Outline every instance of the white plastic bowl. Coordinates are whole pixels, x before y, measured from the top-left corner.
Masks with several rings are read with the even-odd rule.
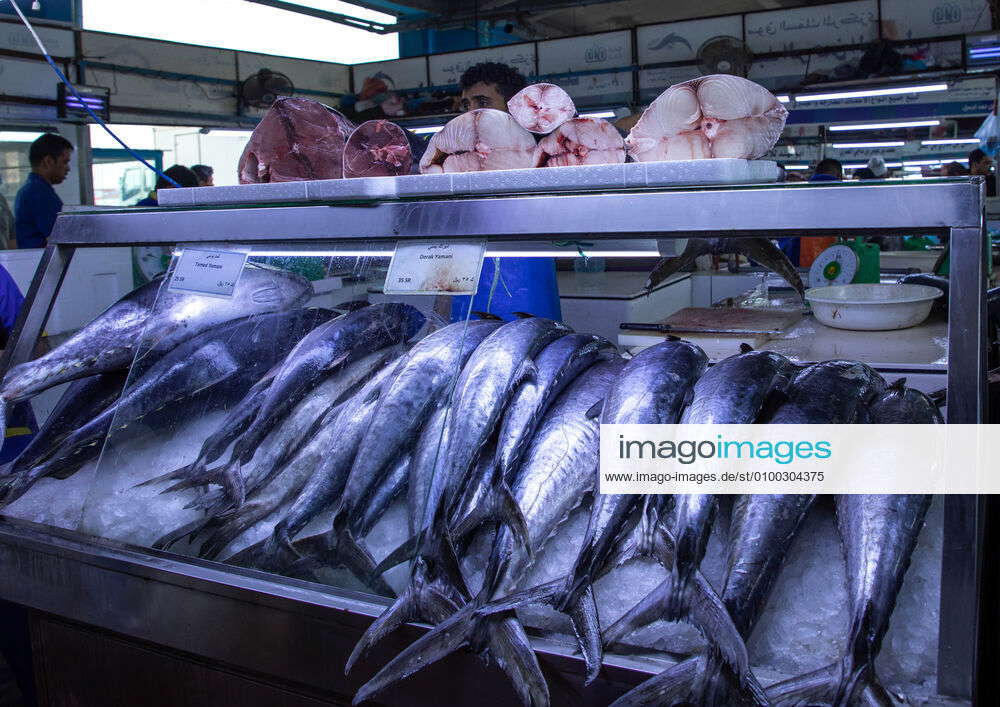
[[[935,299],[943,295],[941,290],[931,286],[911,284],[849,284],[845,285],[806,289],[805,295],[815,316],[822,324],[839,329],[870,331],[903,329],[919,324],[927,318]]]

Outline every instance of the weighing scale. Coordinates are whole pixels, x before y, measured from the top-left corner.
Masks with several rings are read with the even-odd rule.
[[[863,242],[860,238],[855,238],[850,241],[833,245],[822,251],[813,262],[810,268],[808,280],[809,287],[821,287],[841,285],[853,283],[878,283],[880,279],[879,247],[875,244]]]

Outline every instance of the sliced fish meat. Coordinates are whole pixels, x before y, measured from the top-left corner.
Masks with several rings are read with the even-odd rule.
[[[512,97],[508,102],[508,110],[517,123],[531,132],[539,134],[548,134],[575,116],[577,111],[572,99],[564,89],[551,83],[538,83],[527,86]]]
[[[413,160],[409,139],[405,131],[397,125],[387,120],[370,120],[362,124],[351,133],[344,148],[343,173],[344,178],[365,177],[396,176],[409,173]]]
[[[538,143],[535,152],[535,167],[545,167],[624,163],[626,157],[624,140],[612,124],[600,118],[575,118],[564,123]]]
[[[448,173],[527,168],[533,167],[535,138],[508,114],[494,109],[478,109],[456,117],[432,137],[420,162],[420,173]]]

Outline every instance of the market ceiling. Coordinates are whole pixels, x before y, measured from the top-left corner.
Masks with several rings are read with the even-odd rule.
[[[250,2],[277,7],[381,33],[432,28],[443,29],[474,26],[478,20],[512,23],[512,32],[525,39],[541,39],[626,28],[641,24],[691,19],[719,15],[827,4],[831,0],[700,0],[694,3],[675,0],[525,0],[479,0],[473,3],[456,0],[405,0],[398,2],[383,0],[345,0],[350,4],[391,14],[398,18],[395,23],[381,23],[357,19],[344,14],[319,10],[287,0],[246,0]]]

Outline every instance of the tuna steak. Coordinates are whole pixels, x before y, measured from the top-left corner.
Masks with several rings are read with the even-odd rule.
[[[529,168],[533,166],[535,139],[508,114],[494,109],[478,109],[456,117],[431,138],[420,164],[421,173],[447,173]]]
[[[535,167],[545,167],[625,163],[625,148],[623,139],[613,125],[605,120],[597,118],[577,118],[564,123],[552,133],[541,140],[535,149]]]
[[[344,178],[367,177],[396,176],[409,173],[413,159],[408,138],[404,130],[390,121],[382,120],[371,120],[362,124],[351,133],[344,148],[343,173]]]
[[[572,99],[567,92],[558,86],[548,83],[540,83],[527,86],[512,97],[508,102],[508,110],[516,122],[530,132],[540,134],[548,134],[576,115],[576,109]]]
[[[757,159],[766,154],[777,142],[787,118],[787,111],[767,89],[744,78],[718,73],[671,86],[646,109],[625,140],[629,155],[638,161],[684,160],[710,158],[732,158]]]
[[[345,143],[356,126],[337,111],[311,99],[282,97],[276,100],[255,129],[239,161],[239,181],[243,184],[342,178]]]

